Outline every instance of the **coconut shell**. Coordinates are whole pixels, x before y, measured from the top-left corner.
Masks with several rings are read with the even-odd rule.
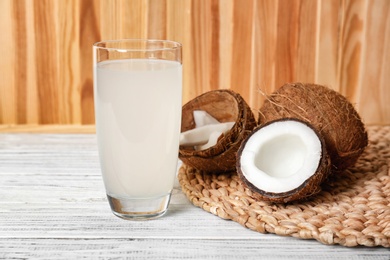
[[[182,123],[181,132],[187,131],[195,128],[195,124],[193,114],[193,110],[201,110],[205,111],[220,122],[235,122],[231,130],[219,138],[217,144],[205,150],[195,150],[194,147],[184,146],[180,146],[179,153],[179,158],[186,164],[196,169],[207,172],[219,173],[224,172],[235,171],[236,159],[236,153],[239,148],[241,143],[257,124],[253,113],[250,108],[241,95],[231,90],[224,89],[208,91],[185,104],[182,109]]]
[[[344,96],[333,90],[324,86],[313,84],[291,83],[293,84],[286,84],[267,97],[259,113],[259,121],[261,125],[274,120],[284,118],[294,118],[302,120],[309,123],[324,138],[332,163],[332,167],[335,172],[342,171],[355,164],[355,163],[364,150],[368,143],[367,133],[363,123],[359,115],[353,106]]]
[[[326,148],[326,144],[324,139],[316,130],[313,126],[304,121],[295,119],[277,119],[279,120],[270,121],[255,128],[251,134],[243,141],[237,153],[237,172],[244,185],[253,192],[252,195],[255,199],[273,202],[276,203],[284,203],[306,199],[320,192],[321,190],[321,184],[331,175],[331,160]],[[316,172],[297,188],[289,191],[279,193],[267,192],[259,189],[246,179],[241,169],[241,165],[240,158],[246,144],[251,137],[253,135],[262,128],[279,121],[284,121],[287,120],[294,120],[303,123],[309,127],[315,132],[321,143],[322,150],[321,153],[321,158]]]

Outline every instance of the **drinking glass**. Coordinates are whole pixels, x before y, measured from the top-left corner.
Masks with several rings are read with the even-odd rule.
[[[109,204],[113,213],[119,217],[132,220],[143,220],[156,218],[163,215],[167,211],[176,174],[178,155],[181,120],[182,90],[182,80],[181,43],[165,40],[135,39],[124,39],[98,42],[93,45],[95,119],[101,171]]]

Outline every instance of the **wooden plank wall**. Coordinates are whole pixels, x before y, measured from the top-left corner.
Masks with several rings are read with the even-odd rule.
[[[0,124],[32,125],[37,124],[93,124],[92,43],[104,39],[127,38],[164,38],[182,42],[184,55],[184,103],[205,91],[221,88],[229,88],[241,93],[255,111],[261,106],[265,93],[269,93],[286,82],[313,82],[327,85],[347,96],[355,104],[366,124],[390,124],[390,0],[60,0],[0,0],[0,11]]]

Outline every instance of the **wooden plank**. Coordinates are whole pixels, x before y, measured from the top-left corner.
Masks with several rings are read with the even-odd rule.
[[[298,27],[297,23],[299,11],[299,2],[295,0],[291,1],[279,1],[277,16],[277,25],[278,23],[277,32],[276,50],[275,65],[275,87],[277,88],[288,82],[294,81],[294,69],[293,64],[296,58],[295,56],[298,42],[296,38],[297,36],[296,31]],[[296,29],[294,34],[294,28]]]
[[[17,46],[23,46],[22,48],[18,48],[16,52],[15,63],[15,70],[19,72],[19,76],[15,78],[16,94],[15,92],[16,98],[15,97],[16,102],[15,106],[17,109],[16,119],[18,123],[27,123],[27,85],[27,64],[26,60],[27,54],[27,47],[26,41],[27,36],[26,32],[27,28],[26,5],[21,1],[14,1],[13,15],[15,21],[14,26],[14,40]]]
[[[167,39],[176,41],[182,43],[182,52],[183,74],[183,80],[182,99],[184,104],[194,97],[193,89],[188,86],[192,86],[193,82],[192,77],[185,75],[191,75],[193,69],[192,48],[192,34],[187,32],[191,25],[191,15],[189,15],[191,12],[191,0],[168,0],[166,10],[166,31]]]
[[[251,96],[251,107],[258,111],[266,97],[264,96],[271,94],[276,88],[275,84],[276,64],[276,58],[277,54],[276,51],[278,31],[277,29],[278,25],[277,15],[278,9],[278,1],[270,0],[268,1],[255,1],[255,13],[254,30],[253,55],[254,57],[252,61],[253,71],[252,69],[253,85],[254,91]]]
[[[319,14],[318,13],[318,9],[319,1],[302,0],[299,6],[298,21],[296,29],[297,36],[296,50],[297,54],[296,59],[294,66],[295,73],[293,81],[310,82],[314,82],[316,74],[315,68],[315,61],[316,49],[318,44],[316,35],[319,28],[317,28],[318,24],[317,22]]]
[[[0,22],[0,29],[3,34],[10,37],[3,37],[0,47],[0,54],[2,58],[0,65],[0,122],[16,123],[16,109],[15,99],[16,93],[15,78],[15,74],[17,74],[16,55],[10,55],[10,53],[15,54],[17,50],[17,46],[14,41],[17,27],[13,21],[13,16],[19,13],[19,10],[15,10],[13,6],[14,2],[11,0],[0,1]]]
[[[252,106],[251,97],[256,91],[251,80],[252,67],[251,67],[253,58],[254,59],[252,46],[253,42],[254,0],[244,0],[242,1],[233,1],[233,19],[232,46],[231,75],[230,73],[231,82],[229,87],[242,95],[245,100]]]
[[[27,23],[26,28],[26,41],[28,42],[27,47],[28,51],[27,52],[26,61],[27,65],[26,70],[27,78],[25,84],[26,84],[27,98],[26,110],[27,116],[27,122],[18,122],[18,124],[38,124],[40,121],[39,113],[40,109],[40,102],[38,102],[38,93],[37,74],[35,69],[36,55],[35,48],[36,50],[35,31],[35,24],[32,22],[28,22],[29,21],[33,21],[35,15],[33,6],[35,2],[31,1],[25,1],[26,7],[26,21]],[[18,73],[16,72],[15,76],[17,77]]]
[[[365,0],[357,0],[355,1],[343,1],[342,10],[342,18],[340,26],[340,40],[339,45],[341,56],[340,55],[339,80],[339,91],[353,102],[356,103],[358,90],[360,67],[362,64],[362,48],[364,19],[365,5]]]
[[[202,0],[200,1],[192,1],[191,4],[191,13],[192,11],[190,28],[191,40],[191,45],[186,47],[191,49],[191,57],[189,65],[191,68],[191,76],[192,82],[190,82],[189,91],[190,100],[200,94],[210,90],[219,88],[218,84],[216,84],[216,80],[218,80],[218,74],[213,76],[212,71],[219,67],[219,46],[218,42],[219,32],[219,25],[218,21],[219,13],[217,9],[212,9],[210,3],[215,3],[215,0],[209,1]]]
[[[390,1],[382,0],[378,0],[374,6],[370,2],[366,2],[365,9],[364,26],[362,44],[363,49],[360,70],[358,74],[359,78],[358,88],[355,92],[355,98],[357,107],[364,118],[369,118],[370,122],[379,123],[385,121],[390,115],[390,88],[387,83],[390,82],[390,5]]]
[[[147,38],[152,39],[167,39],[167,21],[168,17],[167,10],[167,4],[166,0],[149,0],[148,4],[147,27]]]
[[[232,50],[234,34],[233,31],[234,17],[233,19],[234,11],[234,6],[233,4],[234,0],[221,0],[219,5],[219,17],[220,21],[219,44],[219,57],[220,61],[218,73],[219,88],[229,88],[233,87],[237,89],[237,88],[242,86],[232,86],[231,79],[229,75],[233,75],[232,69],[235,69],[232,65],[233,55]]]
[[[276,89],[277,88],[288,82],[314,82],[315,76],[315,64],[317,20],[318,10],[317,5],[319,1],[291,1],[279,0],[278,8],[277,48],[275,82]]]
[[[43,0],[35,3],[34,6],[34,12],[35,40],[36,44],[35,49],[36,55],[35,60],[38,90],[38,100],[40,107],[39,111],[40,123],[44,124],[61,123],[59,109],[60,105],[59,100],[59,90],[62,85],[59,81],[59,67],[60,61],[58,57],[59,47],[59,38],[55,36],[59,35],[57,22],[56,17],[57,12],[55,12],[58,2],[54,2],[49,0]],[[46,46],[46,48],[42,48],[42,46]]]
[[[81,124],[94,124],[94,110],[93,89],[92,66],[92,44],[102,39],[104,32],[102,28],[103,18],[101,14],[101,10],[105,10],[103,5],[100,5],[100,1],[78,1],[80,8],[80,16],[79,20],[80,26],[80,42],[78,43],[80,47],[80,55],[72,58],[79,62],[80,78],[80,85],[75,87],[75,91],[78,93],[80,102],[74,105],[81,107]],[[71,123],[77,124],[77,120]]]
[[[59,66],[58,70],[63,72],[59,74],[59,81],[60,85],[58,95],[59,104],[60,116],[59,122],[63,124],[80,124],[82,121],[81,100],[80,91],[81,81],[80,61],[73,58],[81,55],[79,46],[80,40],[80,5],[77,4],[77,0],[67,1],[58,2],[58,8],[63,11],[59,12],[58,23],[59,31],[58,35],[59,55]]]
[[[317,46],[315,70],[316,71],[315,82],[319,84],[325,85],[335,90],[339,89],[338,79],[339,75],[338,67],[341,60],[339,56],[340,55],[338,47],[339,41],[338,42],[339,25],[341,24],[340,17],[341,7],[340,0],[322,0],[318,5],[317,30],[316,34],[317,40]]]

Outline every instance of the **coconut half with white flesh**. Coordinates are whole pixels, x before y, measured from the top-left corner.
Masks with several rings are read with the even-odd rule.
[[[212,146],[216,144],[218,139],[222,134],[226,134],[232,127],[234,124],[234,122],[226,122],[224,123],[215,123],[198,126],[197,124],[196,128],[181,133],[180,138],[180,145],[185,146],[194,146],[196,150],[202,150]],[[204,145],[208,145],[208,147],[204,147]]]
[[[237,171],[240,178],[248,187],[252,191],[255,198],[279,203],[284,203],[305,198],[317,193],[321,190],[320,185],[331,173],[331,165],[330,158],[327,152],[324,139],[320,136],[312,126],[300,120],[292,119],[282,119],[269,122],[255,129],[246,139],[242,144],[237,154]]]
[[[242,142],[257,124],[253,113],[250,108],[241,95],[231,90],[225,89],[219,89],[206,92],[190,101],[182,107],[182,124],[181,131],[183,136],[185,133],[194,134],[198,131],[204,131],[209,134],[204,135],[204,140],[199,143],[181,142],[179,153],[179,158],[186,164],[200,171],[218,173],[235,171],[236,159],[236,154]],[[199,117],[203,119],[197,119],[197,113],[207,113],[211,117]],[[221,134],[216,133],[215,128],[209,126],[213,124],[219,125]],[[215,145],[212,139],[217,139]],[[210,135],[211,131],[215,133]]]

